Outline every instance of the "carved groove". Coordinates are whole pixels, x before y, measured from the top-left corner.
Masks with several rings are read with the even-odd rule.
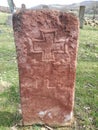
[[[68,52],[67,45],[65,42],[65,39],[62,39],[56,40],[55,36],[56,30],[54,29],[47,30],[43,29],[40,29],[40,32],[42,36],[42,39],[35,39],[31,40],[33,41],[33,46],[31,50],[30,51],[34,53],[42,53],[42,61],[55,61],[54,53],[67,53],[69,56]]]

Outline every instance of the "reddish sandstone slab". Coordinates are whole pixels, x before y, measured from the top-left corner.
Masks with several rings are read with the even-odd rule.
[[[16,48],[18,60],[20,87],[21,103],[22,109],[23,123],[26,125],[38,123],[36,124],[46,124],[54,126],[59,125],[59,126],[66,125],[67,122],[71,120],[73,115],[74,97],[74,86],[75,82],[76,64],[77,45],[78,33],[78,20],[74,15],[60,12],[56,11],[44,10],[31,11],[29,10],[14,14],[13,19],[13,25],[15,37]]]

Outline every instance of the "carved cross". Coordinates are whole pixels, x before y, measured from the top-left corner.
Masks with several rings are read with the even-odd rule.
[[[48,30],[40,29],[41,34],[42,38],[43,39],[33,39],[33,47],[32,52],[35,53],[42,53],[42,61],[53,61],[55,60],[54,55],[54,53],[65,53],[66,49],[65,44],[65,40],[63,39],[57,40],[55,39],[55,35],[56,29],[50,29]]]

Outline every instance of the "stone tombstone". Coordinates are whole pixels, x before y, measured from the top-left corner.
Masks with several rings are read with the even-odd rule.
[[[83,28],[84,20],[85,7],[86,6],[80,6],[79,13],[80,26],[80,28]]]
[[[21,9],[24,9],[22,10],[26,9],[26,5],[25,4],[21,4]]]
[[[11,28],[13,23],[12,22],[12,14],[11,14],[9,15],[8,16],[6,21],[6,25],[11,26]]]
[[[16,7],[13,0],[7,0],[10,10],[13,15],[14,12]]]
[[[76,62],[77,51],[78,41],[77,43],[78,35],[78,21],[76,17],[72,14],[51,10],[26,10],[13,14],[13,25],[15,40],[17,54],[19,73],[20,90],[21,102],[23,122],[24,125],[39,124],[47,124],[50,126],[64,126],[73,119],[74,96],[75,84]]]

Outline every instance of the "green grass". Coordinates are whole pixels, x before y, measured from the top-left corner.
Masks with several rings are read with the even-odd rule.
[[[83,26],[85,28],[80,30],[79,43],[78,59],[77,70],[76,85],[75,102],[75,106],[74,113],[75,121],[72,127],[60,128],[56,128],[56,130],[98,130],[98,27]],[[6,25],[5,22],[7,18],[8,14],[0,13],[0,130],[11,130],[11,127],[18,123],[21,119],[21,117],[18,112],[19,106],[19,85],[18,72],[16,58],[16,54],[13,36],[13,33],[12,28]],[[17,127],[17,130],[39,130],[42,128],[39,126],[33,126],[29,127]]]

